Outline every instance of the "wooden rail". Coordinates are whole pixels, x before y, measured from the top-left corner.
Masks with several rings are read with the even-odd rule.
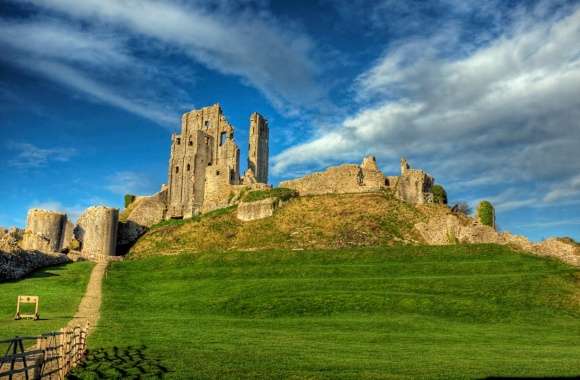
[[[18,380],[23,379],[56,379],[60,380],[64,379],[71,369],[75,367],[84,357],[86,350],[86,341],[88,326],[82,327],[64,328],[56,332],[49,333],[34,337],[15,337],[11,339],[0,341],[0,343],[9,345],[4,355],[0,358],[0,379]],[[30,348],[25,349],[26,345]]]

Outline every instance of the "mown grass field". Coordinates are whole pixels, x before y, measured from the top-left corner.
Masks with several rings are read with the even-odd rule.
[[[443,247],[402,247],[308,251],[215,252],[149,258],[113,263],[104,286],[104,302],[100,324],[88,343],[91,349],[88,362],[72,375],[72,379],[121,378],[232,379],[283,378],[300,379],[481,378],[496,376],[579,376],[580,369],[580,271],[555,261],[515,253],[504,247],[489,245],[458,246]]]
[[[11,338],[15,336],[32,336],[57,330],[65,326],[68,321],[74,316],[85,290],[94,264],[90,262],[78,262],[65,265],[44,268],[34,272],[26,278],[16,281],[0,283],[0,340]],[[40,320],[13,320],[16,310],[17,295],[36,295],[40,297]],[[31,306],[26,310],[32,310]],[[0,344],[0,349],[4,347]]]

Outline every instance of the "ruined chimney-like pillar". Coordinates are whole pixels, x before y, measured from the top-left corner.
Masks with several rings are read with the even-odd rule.
[[[81,244],[81,253],[85,256],[103,255],[108,256],[114,256],[116,253],[118,220],[118,209],[101,206],[94,206],[88,208],[81,216],[78,221],[75,231],[75,237]]]
[[[410,168],[410,166],[405,158],[401,158],[400,162],[401,170],[401,175],[404,176],[405,176]]]
[[[248,169],[252,169],[256,179],[260,183],[268,183],[268,163],[269,149],[268,145],[269,137],[269,129],[267,120],[258,113],[253,113],[250,118],[249,144],[248,161]]]
[[[27,218],[27,225],[23,239],[22,244],[23,249],[30,250],[36,250],[44,252],[59,252],[62,247],[62,241],[67,218],[66,214],[40,209],[30,209]]]

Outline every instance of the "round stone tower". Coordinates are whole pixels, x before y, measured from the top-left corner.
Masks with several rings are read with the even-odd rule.
[[[27,250],[36,250],[44,252],[58,252],[61,250],[64,231],[67,220],[66,214],[40,209],[30,209],[27,218],[27,225],[22,243],[22,247]]]
[[[97,255],[114,256],[116,253],[117,235],[118,219],[118,209],[101,206],[89,207],[79,218],[75,230],[75,238],[80,242],[82,255],[92,257]]]

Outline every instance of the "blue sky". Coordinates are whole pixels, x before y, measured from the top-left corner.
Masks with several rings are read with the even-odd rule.
[[[91,204],[121,206],[124,193],[150,194],[165,183],[171,132],[178,130],[181,113],[218,102],[234,126],[245,164],[248,119],[253,110],[264,114],[271,123],[271,183],[344,162],[359,162],[365,154],[375,154],[385,174],[397,174],[399,157],[406,156],[413,166],[425,169],[447,188],[451,202],[489,200],[497,206],[499,227],[537,240],[554,235],[580,236],[580,1],[450,0],[414,1],[376,0],[315,1],[217,0],[213,1],[93,0],[4,0],[0,7],[0,226],[24,225],[28,207],[45,207],[67,211],[74,217]]]

